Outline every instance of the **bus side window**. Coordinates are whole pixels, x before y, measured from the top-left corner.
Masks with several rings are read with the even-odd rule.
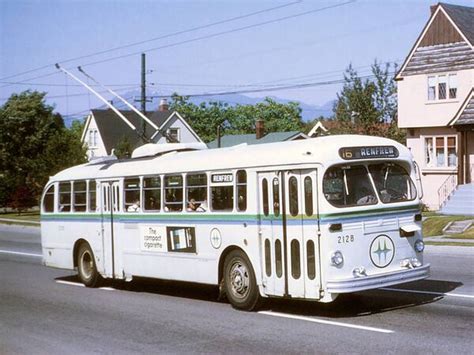
[[[311,177],[307,176],[304,180],[304,186],[305,206],[305,214],[309,217],[313,215],[313,198],[312,181]]]
[[[97,210],[96,199],[96,183],[94,180],[90,180],[89,183],[88,189],[89,201],[89,207],[88,211],[90,212],[94,212]]]
[[[246,211],[247,207],[247,175],[245,170],[238,170],[236,176],[237,174],[237,184],[236,182],[237,190],[237,211],[241,212]]]
[[[43,211],[46,212],[54,212],[54,200],[55,186],[53,185],[49,187],[44,196],[43,201]]]
[[[263,212],[265,216],[268,216],[269,212],[269,204],[268,199],[269,201],[268,188],[268,182],[266,178],[265,177],[262,181],[262,186]]]
[[[280,189],[279,180],[278,178],[274,178],[273,181],[272,186],[273,184],[273,208],[274,216],[277,217],[280,215]]]
[[[144,210],[147,211],[159,211],[161,208],[161,176],[154,176],[152,177],[147,177],[143,179],[143,188]]]
[[[218,186],[212,187],[211,191],[211,195],[212,205],[211,207],[214,212],[219,210],[224,211],[232,211],[233,207],[233,192],[234,188],[232,184],[231,186]]]
[[[87,186],[86,181],[74,181],[73,184],[73,197],[74,195],[73,204],[73,210],[76,212],[85,212],[86,210],[87,188]]]
[[[165,211],[170,212],[182,211],[183,207],[183,177],[180,175],[170,175],[165,177],[165,181],[164,185],[165,189],[164,191],[165,205]]]
[[[204,172],[200,174],[191,174],[187,175],[186,180],[187,212],[204,212],[208,210],[207,201],[207,176]]]
[[[124,212],[138,212],[140,209],[140,178],[136,177],[132,178],[126,178],[124,181],[125,208]]]
[[[296,177],[292,176],[289,180],[289,210],[291,215],[293,216],[297,216],[298,214],[298,183]]]
[[[68,182],[63,182],[59,183],[59,202],[58,211],[61,212],[70,212],[71,208],[71,184],[68,180]]]

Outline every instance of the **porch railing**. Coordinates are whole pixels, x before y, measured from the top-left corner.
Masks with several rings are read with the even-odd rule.
[[[441,208],[450,197],[455,190],[456,190],[457,184],[457,175],[450,175],[443,183],[438,190],[438,208],[441,209]]]

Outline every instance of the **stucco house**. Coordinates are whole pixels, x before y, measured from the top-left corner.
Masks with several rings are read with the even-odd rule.
[[[104,110],[92,110],[87,117],[81,140],[87,147],[87,155],[89,160],[110,155],[112,151],[121,140],[126,139],[134,148],[144,144],[139,135],[133,130],[111,109]],[[150,126],[145,123],[145,136],[154,143],[204,143],[201,139],[180,114],[175,111],[169,111],[166,102],[162,101],[157,111],[147,112],[146,115],[159,129],[159,134]],[[143,123],[143,119],[136,113],[130,110],[120,110],[120,113],[126,117],[136,128],[141,127]],[[170,142],[169,137],[173,140]]]
[[[474,102],[473,95],[474,73],[474,8],[441,3],[431,6],[431,15],[396,76],[398,87],[398,127],[407,129],[407,145],[411,150],[420,169],[424,192],[423,202],[431,209],[436,210],[444,207],[446,203],[461,186],[468,191],[473,191],[474,137]],[[472,213],[474,202],[466,199],[466,203],[460,208]]]

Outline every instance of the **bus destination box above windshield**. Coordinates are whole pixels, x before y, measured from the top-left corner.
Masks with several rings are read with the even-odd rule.
[[[339,154],[341,158],[347,160],[366,159],[389,158],[397,158],[399,155],[398,149],[393,146],[370,146],[366,147],[344,147],[339,149]]]

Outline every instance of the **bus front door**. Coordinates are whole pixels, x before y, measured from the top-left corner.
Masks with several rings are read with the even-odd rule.
[[[115,267],[115,251],[114,228],[114,215],[119,212],[120,206],[119,181],[106,181],[100,183],[100,195],[102,242],[102,270],[106,277],[117,277]]]
[[[317,193],[317,170],[296,170],[294,171],[259,172],[259,212],[262,259],[262,278],[265,292],[269,295],[316,299],[320,298],[320,276],[318,232]]]

